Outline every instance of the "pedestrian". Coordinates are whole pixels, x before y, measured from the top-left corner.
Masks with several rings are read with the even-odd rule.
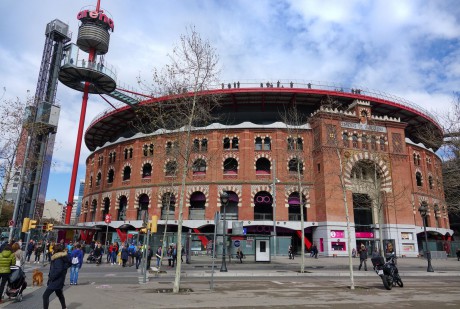
[[[173,249],[171,245],[170,245],[167,251],[168,266],[171,267],[173,266],[172,262],[173,254],[172,256]]]
[[[242,260],[244,256],[243,252],[239,249],[241,248],[238,248],[237,251],[237,257],[240,261],[241,264],[242,262]]]
[[[18,244],[17,242],[12,245],[12,251],[14,254],[16,261],[16,266],[23,268],[25,261],[24,254],[21,249],[19,243]]]
[[[356,256],[356,250],[354,247],[352,250],[352,257],[355,258]]]
[[[147,251],[146,269],[148,269],[146,270],[150,269],[151,260],[153,256],[153,251],[150,246],[149,244]]]
[[[185,254],[185,247],[182,246],[181,251],[181,262],[183,262],[183,257]]]
[[[161,259],[162,255],[162,248],[163,247],[159,246],[156,252],[156,259],[157,257],[156,265],[158,269],[160,266]]]
[[[133,242],[132,242],[128,248],[128,254],[129,258],[128,259],[128,263],[129,267],[132,267],[134,264],[134,260],[136,251],[136,247]]]
[[[316,258],[317,260],[318,256],[318,249],[316,243],[314,242],[312,246],[312,257]]]
[[[30,258],[32,254],[33,250],[34,252],[35,245],[33,240],[30,240],[27,246],[26,254],[26,258],[27,262],[30,262]]]
[[[102,257],[104,253],[104,251],[102,247],[101,243],[98,243],[94,250],[93,251],[93,255],[96,260],[96,265],[100,265],[101,261],[102,261]]]
[[[143,249],[142,251],[142,247],[140,244],[135,252],[134,257],[135,255],[135,261],[136,269],[138,269],[140,265],[142,259]]]
[[[66,306],[65,299],[63,293],[63,288],[67,272],[67,270],[71,265],[69,258],[64,246],[59,244],[54,247],[54,253],[51,258],[50,269],[48,276],[48,282],[47,287],[43,295],[43,308],[48,309],[49,305],[49,299],[50,295],[54,292],[57,296],[63,309],[67,307]]]
[[[128,259],[129,255],[128,251],[128,247],[127,244],[124,244],[123,248],[121,249],[121,253],[120,255],[122,263],[122,267],[126,267],[126,263]]]
[[[361,244],[361,246],[359,252],[360,262],[359,269],[360,271],[363,263],[364,263],[364,270],[367,271],[367,260],[368,256],[367,249],[364,244]]]
[[[118,251],[118,244],[115,242],[114,242],[111,247],[111,253],[110,251],[111,257],[111,261],[112,265],[115,265],[117,257]]]
[[[35,245],[34,251],[35,259],[34,258],[34,263],[40,263],[40,257],[43,249],[42,248],[42,244],[43,243],[39,242]]]
[[[288,249],[289,260],[290,259],[294,259],[294,254],[292,245],[290,245]]]
[[[460,261],[460,249],[459,247],[456,251],[457,260]]]
[[[175,265],[176,262],[177,264],[177,249],[176,245],[173,246],[172,257],[172,267],[176,266]]]
[[[76,285],[78,284],[78,280],[79,270],[81,269],[83,261],[83,255],[80,244],[77,244],[71,254],[71,260],[70,281],[70,285]]]
[[[0,254],[0,276],[1,280],[0,289],[0,302],[1,304],[2,300],[4,289],[10,275],[11,271],[10,267],[16,265],[16,259],[14,253],[12,252],[12,248],[8,243],[4,248],[2,252]]]

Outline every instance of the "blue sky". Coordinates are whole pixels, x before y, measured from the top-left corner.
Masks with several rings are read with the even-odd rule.
[[[397,0],[302,1],[298,0],[272,1],[212,1],[176,0],[168,1],[146,0],[129,1],[115,0],[102,0],[101,5],[113,18],[115,26],[106,60],[117,67],[119,81],[135,86],[137,75],[149,80],[153,67],[161,67],[166,63],[168,54],[188,25],[194,25],[203,37],[208,39],[220,55],[222,81],[248,80],[273,81],[280,79],[329,82],[351,87],[375,89],[402,97],[434,113],[445,112],[451,103],[454,91],[459,91],[460,79],[460,8],[458,1],[420,0],[405,1]],[[45,25],[56,18],[69,24],[74,42],[78,32],[77,14],[83,7],[96,4],[96,0],[39,0],[1,0],[0,5],[2,16],[0,23],[0,89],[7,89],[2,99],[17,98],[26,99],[28,89],[33,95],[37,83],[45,37]],[[57,96],[61,112],[47,197],[65,203],[68,193],[82,94],[59,84]],[[109,105],[96,96],[90,96],[85,125]],[[81,154],[78,179],[84,179],[84,161],[90,153],[84,146]]]

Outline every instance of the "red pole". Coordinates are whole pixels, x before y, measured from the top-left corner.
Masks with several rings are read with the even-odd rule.
[[[70,221],[73,204],[75,189],[76,180],[78,169],[79,160],[81,149],[82,138],[84,126],[87,104],[89,95],[88,95],[90,83],[89,82],[85,82],[84,92],[82,101],[82,105],[79,123],[77,138],[72,171],[71,180],[69,191],[66,214],[65,224],[70,224]],[[93,48],[90,51],[88,62],[90,63],[93,61],[95,52]]]
[[[82,105],[79,123],[77,138],[72,171],[71,179],[68,198],[66,212],[65,224],[70,224],[71,215],[73,204],[75,189],[76,180],[78,169],[79,160],[81,149],[81,145],[84,125],[87,105],[88,99],[89,88],[90,84],[89,82],[85,82],[84,90],[83,94]],[[96,54],[95,49],[91,47],[89,54],[88,60],[88,64],[93,62]],[[100,8],[100,0],[97,1],[96,11],[99,12]]]

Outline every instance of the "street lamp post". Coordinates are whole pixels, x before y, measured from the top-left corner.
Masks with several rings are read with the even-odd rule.
[[[221,203],[223,207],[223,230],[222,234],[223,238],[222,261],[222,266],[221,264],[220,272],[227,272],[226,261],[226,228],[227,230],[226,221],[226,207],[228,203],[229,197],[228,193],[225,191],[223,191],[220,196]]]
[[[421,205],[418,210],[422,218],[424,228],[424,232],[425,240],[426,256],[428,263],[427,272],[434,272],[434,271],[431,264],[431,253],[428,248],[428,242],[427,238],[426,225],[425,221],[427,214],[427,206],[426,202],[422,201]]]

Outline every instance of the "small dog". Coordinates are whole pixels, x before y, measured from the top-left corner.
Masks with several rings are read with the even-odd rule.
[[[32,279],[32,284],[34,287],[35,283],[37,286],[42,286],[43,282],[43,273],[37,269],[35,269],[33,270]]]

